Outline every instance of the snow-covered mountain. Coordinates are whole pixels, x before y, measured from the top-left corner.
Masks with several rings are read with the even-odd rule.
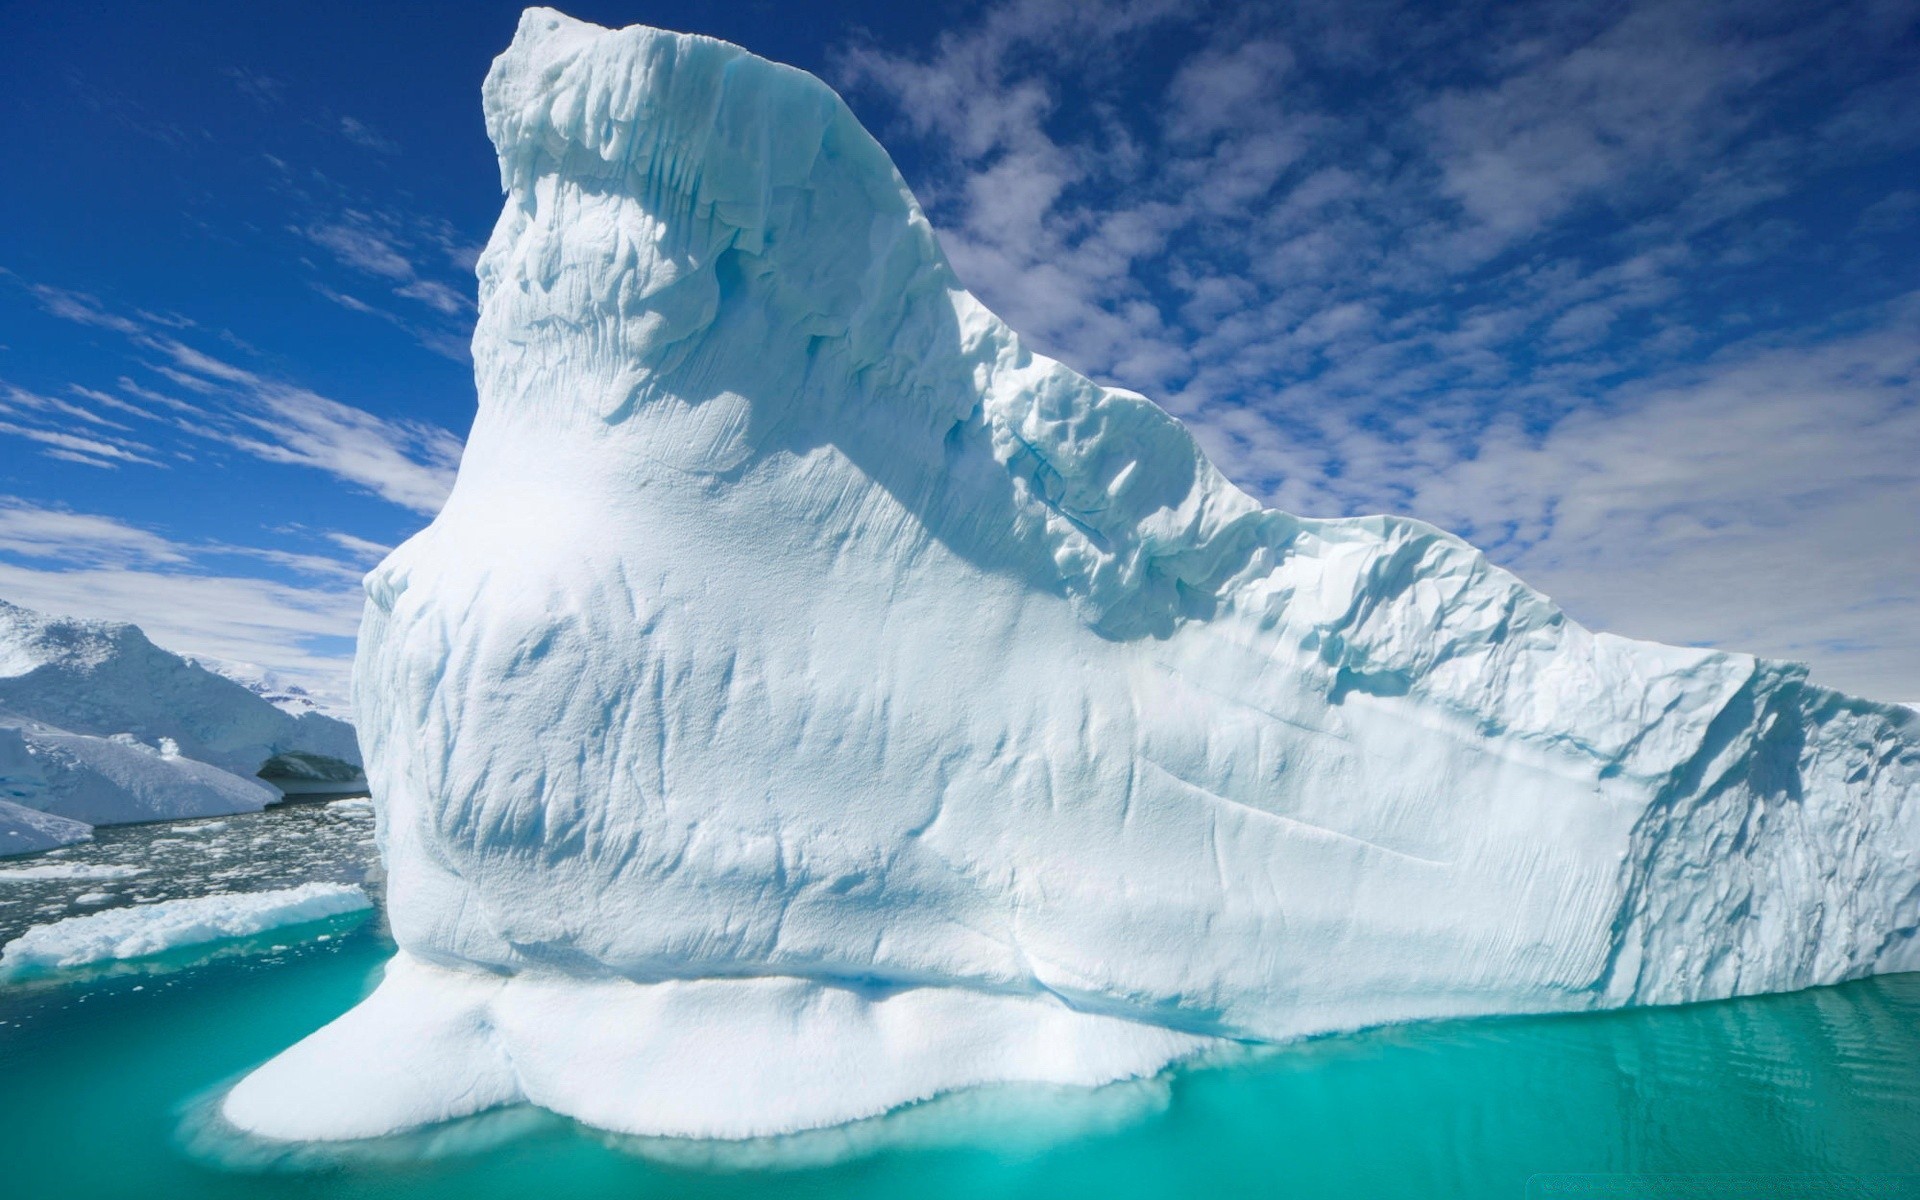
[[[258,810],[282,796],[273,778],[286,778],[296,792],[321,775],[335,779],[334,791],[350,789],[358,777],[359,749],[351,726],[318,712],[288,713],[242,686],[152,644],[135,625],[52,617],[0,601],[0,799],[13,807],[0,811],[0,855],[84,838],[86,826]]]
[[[1173,416],[1036,354],[959,285],[919,207],[879,146],[819,80],[710,39],[638,28],[612,32],[532,9],[483,90],[508,201],[479,266],[482,306],[473,346],[480,407],[451,498],[432,524],[373,570],[354,679],[400,955],[362,1006],[245,1079],[224,1102],[234,1124],[275,1137],[363,1137],[522,1099],[629,1133],[749,1137],[852,1119],[966,1084],[1011,1080],[1097,1082],[1146,1071],[1222,1039],[1274,1040],[1403,1019],[1679,1002],[1820,984],[1920,962],[1920,717],[1810,685],[1801,666],[1594,634],[1460,540],[1411,519],[1310,520],[1266,509],[1220,475]]]
[[[340,706],[273,671],[260,665],[204,655],[182,655],[187,662],[235,682],[290,715],[303,716],[315,713],[344,721],[350,717]]]

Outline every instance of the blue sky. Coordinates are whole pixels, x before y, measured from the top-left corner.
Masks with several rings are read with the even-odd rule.
[[[715,34],[827,78],[895,156],[969,287],[1039,347],[1099,379],[1145,392],[1188,421],[1226,472],[1268,502],[1311,515],[1408,512],[1464,534],[1598,628],[1811,661],[1817,678],[1883,698],[1920,700],[1920,3],[1884,3],[1188,4],[1017,2],[977,6],[593,3],[569,11],[606,25],[642,22]],[[17,9],[1,44],[0,322],[0,597],[61,612],[136,620],[166,646],[265,665],[341,696],[366,566],[429,519],[450,480],[471,412],[472,264],[499,206],[498,178],[480,121],[478,83],[518,19],[511,4],[131,4]]]

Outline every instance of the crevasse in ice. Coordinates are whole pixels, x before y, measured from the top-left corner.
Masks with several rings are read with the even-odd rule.
[[[739,1137],[845,1121],[959,1086],[1005,1080],[1096,1082],[1155,1069],[1218,1038],[1270,1040],[1412,1018],[1675,1002],[1799,987],[1920,965],[1915,715],[1809,685],[1802,667],[1591,633],[1463,542],[1411,519],[1308,520],[1266,509],[1220,476],[1177,421],[1139,395],[1101,387],[1031,350],[959,285],[891,161],[826,85],[722,42],[640,27],[611,32],[535,8],[488,76],[483,94],[508,200],[480,264],[482,310],[473,346],[481,407],[446,510],[370,575],[354,698],[378,808],[397,958],[372,998],[238,1085],[224,1111],[241,1128],[286,1139],[363,1136],[522,1099],[630,1133]]]

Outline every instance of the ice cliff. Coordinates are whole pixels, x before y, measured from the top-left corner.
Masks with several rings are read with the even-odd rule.
[[[631,1133],[740,1137],[847,1120],[966,1084],[1006,1080],[1100,1081],[1149,1070],[1219,1039],[1268,1040],[1406,1019],[1667,1003],[1794,988],[1920,965],[1920,723],[1913,713],[1811,686],[1799,666],[1593,634],[1460,540],[1411,519],[1309,520],[1266,509],[1221,477],[1177,421],[1139,395],[1101,387],[1032,351],[960,286],[890,159],[823,83],[718,41],[642,28],[610,32],[535,8],[487,77],[483,98],[508,200],[479,266],[478,415],[446,509],[370,574],[355,689],[400,953],[373,997],[239,1084],[223,1109],[233,1124],[273,1138],[350,1138],[523,1099]]]
[[[316,791],[308,777],[320,772],[357,779],[360,757],[353,727],[320,713],[289,714],[240,685],[157,647],[134,625],[56,618],[0,601],[0,855],[30,851],[85,838],[88,826],[259,810],[288,791]],[[330,790],[347,790],[352,782],[335,782]]]

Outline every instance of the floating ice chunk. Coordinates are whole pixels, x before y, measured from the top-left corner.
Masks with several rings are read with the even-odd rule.
[[[0,982],[19,981],[66,970],[157,956],[174,950],[247,937],[284,927],[305,924],[369,909],[371,903],[360,887],[310,882],[294,888],[264,892],[215,895],[122,908],[33,927],[0,950]]]
[[[40,881],[45,880],[103,881],[129,878],[144,873],[144,868],[124,865],[73,863],[61,862],[0,869],[0,883]]]

